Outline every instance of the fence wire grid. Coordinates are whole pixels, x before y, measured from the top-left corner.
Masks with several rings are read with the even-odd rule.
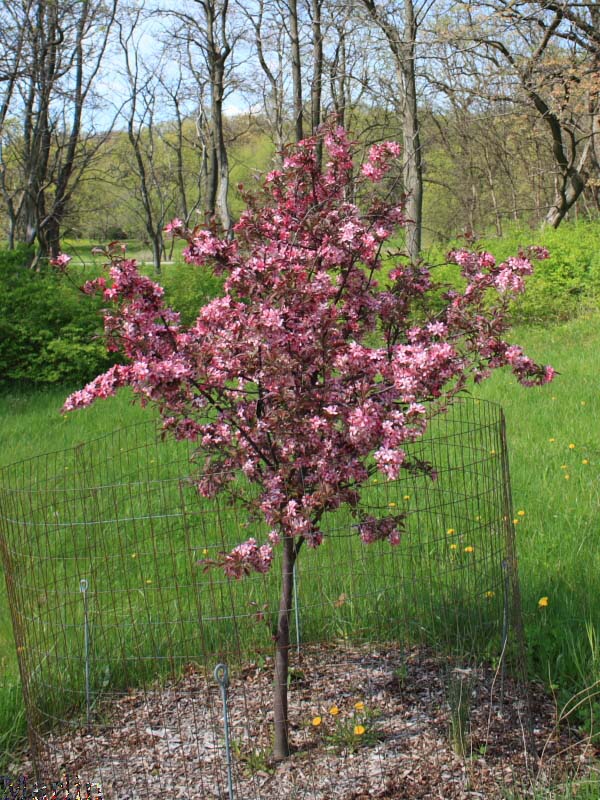
[[[273,635],[279,601],[280,566],[276,559],[269,574],[233,581],[217,569],[203,570],[198,562],[229,550],[252,535],[262,542],[268,531],[228,498],[205,499],[197,493],[191,444],[162,439],[154,423],[132,426],[69,449],[14,464],[0,470],[0,544],[28,720],[32,760],[39,779],[51,781],[63,770],[102,785],[105,798],[296,798],[363,797],[360,791],[384,789],[395,769],[393,731],[387,731],[383,684],[406,680],[413,661],[433,652],[464,666],[503,658],[510,629],[510,648],[522,662],[522,635],[504,421],[500,407],[465,397],[433,420],[424,437],[408,447],[409,457],[432,463],[438,479],[405,473],[396,482],[374,477],[363,492],[362,507],[375,516],[394,507],[406,513],[406,529],[399,545],[361,543],[353,517],[342,509],[327,518],[323,546],[301,552],[297,565],[289,694],[289,728],[295,754],[281,766],[269,762],[272,734]],[[212,673],[219,663],[227,665],[230,678],[227,694],[229,733],[225,736],[222,690]]]

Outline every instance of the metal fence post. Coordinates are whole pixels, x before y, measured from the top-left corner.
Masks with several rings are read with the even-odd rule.
[[[228,789],[228,796],[229,800],[234,800],[232,763],[231,754],[227,691],[229,684],[228,668],[226,664],[218,663],[214,670],[214,677],[220,688],[223,706],[223,713],[226,761]]]

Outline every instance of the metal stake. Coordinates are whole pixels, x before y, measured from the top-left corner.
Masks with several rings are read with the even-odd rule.
[[[230,734],[228,714],[227,689],[229,685],[228,668],[226,664],[218,663],[214,670],[214,678],[220,687],[223,705],[223,712],[227,776],[229,800],[234,800],[233,778],[231,752],[230,745]]]
[[[90,728],[91,720],[90,678],[90,645],[89,626],[88,603],[87,591],[89,585],[87,579],[81,579],[79,585],[80,591],[83,595],[84,617],[84,642],[85,664],[85,683],[86,705],[86,718],[88,730]]]

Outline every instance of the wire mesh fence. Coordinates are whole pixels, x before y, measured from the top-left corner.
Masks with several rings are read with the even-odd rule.
[[[106,797],[229,798],[310,798],[371,796],[360,791],[385,790],[398,767],[393,754],[400,746],[390,707],[388,687],[405,685],[417,660],[434,651],[464,667],[503,657],[510,623],[515,651],[520,657],[520,614],[504,425],[501,409],[492,404],[464,398],[434,420],[424,437],[410,446],[410,457],[432,463],[438,478],[407,473],[394,482],[375,477],[363,493],[363,509],[376,516],[396,507],[405,513],[406,529],[399,545],[361,543],[353,516],[341,509],[326,520],[324,545],[301,553],[297,566],[289,689],[289,725],[294,753],[283,765],[269,761],[272,732],[273,633],[279,601],[280,566],[237,582],[199,564],[253,536],[260,542],[268,532],[260,522],[248,519],[234,502],[200,497],[192,457],[193,444],[163,440],[154,424],[133,425],[77,447],[11,465],[0,472],[0,542],[28,720],[32,757],[40,780],[50,780],[63,770],[101,784]],[[227,665],[228,686],[215,680],[216,665]]]

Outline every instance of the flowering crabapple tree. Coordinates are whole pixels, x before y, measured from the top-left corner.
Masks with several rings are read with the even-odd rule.
[[[100,278],[85,284],[85,292],[101,292],[112,307],[104,314],[108,348],[124,353],[127,363],[114,366],[65,400],[65,411],[84,407],[126,385],[159,410],[165,429],[178,438],[198,441],[198,491],[207,497],[234,489],[233,482],[242,472],[252,490],[244,501],[250,513],[260,512],[270,530],[265,542],[250,539],[204,565],[221,568],[233,579],[270,569],[275,546],[282,548],[280,604],[277,617],[274,689],[274,757],[288,757],[287,684],[294,565],[303,546],[316,549],[322,542],[321,517],[345,504],[354,512],[358,534],[365,544],[386,539],[392,547],[400,541],[404,517],[394,512],[380,518],[360,512],[361,488],[376,470],[393,481],[402,469],[423,470],[435,478],[432,465],[411,462],[403,447],[422,435],[431,416],[444,408],[472,377],[479,382],[495,368],[509,365],[523,385],[544,384],[552,379],[553,368],[539,366],[503,339],[508,301],[524,289],[523,278],[533,269],[525,253],[497,265],[492,255],[461,250],[449,254],[463,275],[464,289],[445,290],[443,308],[430,272],[420,264],[397,263],[386,275],[381,252],[395,230],[404,224],[403,207],[368,188],[381,181],[400,153],[398,144],[386,142],[373,146],[357,175],[346,131],[330,125],[317,137],[308,138],[287,151],[282,168],[268,174],[260,191],[246,197],[247,208],[235,227],[235,239],[220,238],[214,229],[188,229],[176,218],[167,229],[186,240],[185,260],[224,276],[224,293],[201,308],[194,324],[184,328],[177,313],[165,305],[162,288],[139,272],[135,262],[111,249],[110,279]],[[321,170],[315,154],[321,136],[328,157]],[[361,208],[349,198],[361,197]]]

